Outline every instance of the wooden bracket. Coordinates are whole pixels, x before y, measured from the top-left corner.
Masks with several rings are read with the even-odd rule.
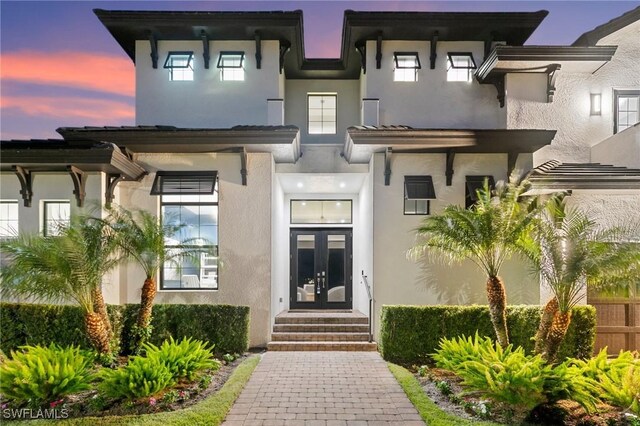
[[[25,207],[31,207],[33,195],[33,175],[31,171],[20,166],[11,166],[16,175],[19,181],[21,188],[20,193],[22,196]]]
[[[157,40],[154,35],[150,34],[149,39],[151,50],[150,56],[152,60],[152,67],[155,69],[159,68],[158,67],[158,45]]]
[[[124,176],[120,174],[106,174],[105,177],[106,190],[105,195],[105,207],[110,208],[113,201],[115,197],[114,194],[115,189],[118,183],[124,180]]]
[[[85,172],[74,166],[67,166],[67,169],[70,175],[73,182],[74,188],[73,194],[75,195],[76,201],[78,207],[83,207],[86,194],[85,190],[87,175]]]
[[[382,32],[379,32],[377,36],[376,45],[376,69],[380,69],[381,67],[382,53]]]
[[[255,57],[256,61],[256,67],[257,69],[261,69],[262,54],[261,43],[261,36],[260,34],[257,30],[254,35],[255,39],[256,49]]]
[[[362,42],[355,45],[356,50],[357,50],[360,55],[361,59],[361,67],[363,71],[363,74],[366,74],[366,42]]]
[[[237,148],[234,150],[240,154],[241,165],[241,169],[240,169],[242,184],[243,186],[247,186],[247,178],[248,172],[247,165],[248,161],[246,147],[241,147],[243,148]]]
[[[553,98],[556,90],[556,85],[557,71],[560,70],[561,66],[560,64],[552,64],[547,67],[547,103],[553,102]]]
[[[430,41],[430,69],[435,69],[437,54],[437,44],[439,36],[439,35],[438,31],[435,31]]]
[[[209,69],[210,67],[210,45],[209,41],[210,41],[208,36],[204,30],[202,30],[200,35],[202,40],[203,46],[203,56],[205,69]]]
[[[505,74],[500,73],[502,74],[498,74],[489,81],[486,82],[493,84],[497,91],[497,98],[499,102],[500,108],[503,108],[505,104],[506,91],[505,90]]]
[[[455,151],[452,149],[448,149],[446,153],[446,183],[447,187],[452,185],[452,180],[454,172],[454,167],[453,167],[455,156]]]
[[[508,168],[507,177],[509,178],[513,172],[518,158],[518,153],[513,152],[509,152],[508,155]]]
[[[286,40],[280,40],[279,51],[279,70],[280,74],[282,74],[284,67],[285,57],[286,53],[290,50],[291,46],[290,42]]]
[[[390,184],[391,172],[391,162],[392,148],[386,148],[385,151],[385,169],[384,174],[385,182],[385,186],[389,186]]]

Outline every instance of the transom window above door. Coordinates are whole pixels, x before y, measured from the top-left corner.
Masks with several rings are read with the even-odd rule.
[[[352,200],[291,200],[291,210],[290,214],[291,224],[352,224]]]
[[[326,93],[319,93],[317,94],[308,94],[308,134],[337,134],[337,94]]]

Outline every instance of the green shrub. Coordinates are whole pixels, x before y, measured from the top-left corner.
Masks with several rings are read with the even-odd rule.
[[[442,338],[440,344],[440,348],[431,356],[437,366],[455,372],[467,361],[476,361],[489,358],[482,355],[492,352],[494,348],[494,343],[489,337],[481,338],[476,332],[475,337],[469,337],[461,336],[450,339]],[[512,346],[509,346],[502,352],[510,355]]]
[[[0,391],[6,398],[21,403],[27,402],[37,405],[56,400],[69,394],[88,389],[92,378],[90,370],[93,359],[92,355],[72,346],[63,348],[52,344],[48,347],[36,346],[22,346],[23,351],[11,351],[11,359],[0,365]]]
[[[212,354],[213,344],[210,348],[203,342],[189,338],[184,338],[177,344],[171,336],[170,339],[163,342],[160,347],[148,343],[143,346],[147,357],[156,357],[168,367],[174,379],[186,378],[190,380],[194,379],[196,373],[206,369],[218,369],[220,365],[218,361],[214,359]]]
[[[110,397],[131,399],[144,397],[156,394],[174,384],[173,376],[168,366],[157,356],[146,357],[136,356],[132,356],[129,360],[128,364],[117,369],[103,369],[100,374],[101,381],[99,388],[104,394]]]
[[[496,338],[490,320],[487,306],[383,306],[381,315],[380,348],[383,357],[389,361],[409,365],[429,362],[429,355],[435,352],[442,338],[451,338],[463,335],[472,337],[477,332],[482,336]],[[583,359],[592,355],[595,337],[595,308],[588,306],[580,306],[572,309],[572,319],[567,336],[560,350],[560,359],[571,357]],[[528,355],[533,352],[534,343],[531,339],[535,334],[540,320],[541,306],[509,306],[507,310],[507,319],[511,343],[524,349]]]

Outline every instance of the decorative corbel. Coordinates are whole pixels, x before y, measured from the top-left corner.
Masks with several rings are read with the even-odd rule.
[[[203,56],[205,69],[209,69],[210,67],[210,42],[209,38],[207,34],[203,29],[201,32],[201,38],[203,45]]]
[[[279,51],[279,70],[280,74],[282,74],[284,67],[285,57],[286,53],[290,50],[291,46],[290,42],[286,40],[280,40]]]
[[[452,184],[452,180],[454,172],[454,167],[453,167],[455,156],[455,151],[452,149],[448,149],[446,153],[446,173],[445,171],[446,179],[446,186],[451,186]]]
[[[437,44],[439,36],[439,32],[435,31],[432,36],[430,42],[430,69],[435,69],[437,54]]]
[[[553,102],[553,98],[556,90],[556,85],[557,71],[560,70],[561,66],[560,64],[552,64],[547,67],[547,103]]]
[[[83,207],[84,201],[86,194],[85,190],[87,175],[85,172],[74,166],[67,166],[67,169],[70,175],[73,182],[74,188],[73,194],[75,195],[76,201],[78,207]]]
[[[382,32],[379,32],[377,36],[376,45],[376,69],[380,69],[381,67],[382,53]]]
[[[157,40],[153,34],[149,34],[149,39],[151,51],[150,56],[152,60],[152,67],[155,69],[159,68],[158,67],[158,45]]]
[[[487,80],[487,83],[493,84],[497,91],[497,98],[499,102],[500,108],[503,108],[505,104],[506,93],[505,82],[505,73],[499,73],[494,76],[489,80]]]
[[[31,207],[33,195],[33,175],[31,171],[20,166],[14,165],[12,168],[16,175],[19,181],[21,189],[20,193],[22,196],[25,207]]]
[[[384,173],[385,181],[385,186],[389,186],[390,184],[391,172],[391,162],[392,148],[388,147],[385,150],[385,169]]]
[[[118,183],[124,180],[124,176],[120,174],[106,174],[105,177],[106,190],[105,195],[105,207],[110,208],[115,197],[114,192],[116,187]]]
[[[261,69],[262,54],[261,43],[261,36],[260,34],[257,30],[254,35],[255,39],[256,49],[255,57],[256,61],[256,67],[257,69]]]
[[[240,147],[242,148],[237,148],[234,150],[240,154],[241,166],[240,172],[241,176],[242,184],[243,186],[247,186],[247,178],[248,172],[247,165],[248,161],[246,148],[244,147]]]
[[[364,42],[358,43],[354,46],[360,55],[361,59],[361,67],[363,71],[363,74],[366,74],[366,41]]]

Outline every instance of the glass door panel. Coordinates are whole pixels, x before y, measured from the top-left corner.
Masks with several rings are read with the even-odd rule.
[[[316,240],[315,235],[297,235],[296,244],[296,256],[297,272],[296,277],[297,287],[296,302],[316,302],[316,294],[319,290],[319,286],[316,290],[315,269],[316,271]]]
[[[345,302],[346,300],[346,255],[346,235],[327,235],[327,251],[326,255],[327,261],[327,302]]]

